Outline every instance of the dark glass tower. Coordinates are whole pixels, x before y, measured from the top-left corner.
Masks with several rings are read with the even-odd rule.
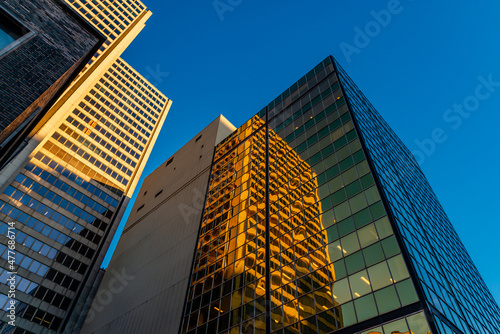
[[[181,333],[415,333],[500,333],[499,309],[412,155],[333,58],[329,57],[322,62],[216,147],[182,324]]]
[[[378,187],[382,190],[385,204],[408,263],[428,315],[439,333],[500,333],[500,314],[498,306],[488,289],[428,182],[411,153],[378,113],[341,67],[336,63],[339,78],[347,99],[348,105],[368,156],[371,168],[375,173]]]

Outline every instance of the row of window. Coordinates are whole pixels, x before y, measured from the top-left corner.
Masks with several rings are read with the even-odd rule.
[[[64,253],[30,236],[25,233],[15,229],[16,242],[23,245],[23,246],[36,252],[46,257],[51,260],[54,260],[72,270],[83,275],[88,266],[83,263]],[[2,222],[0,224],[0,233],[5,236],[8,226],[8,225]],[[29,266],[29,262],[25,265]]]
[[[14,220],[16,220],[45,235],[53,235],[54,238],[58,231],[38,220],[21,211],[20,209],[15,208],[11,205],[0,200],[0,212],[10,217]],[[85,228],[77,223],[56,211],[49,209],[53,212],[52,215],[47,214],[47,218],[71,231],[93,243],[98,244],[101,238],[98,234]],[[33,206],[26,206],[32,210],[35,206],[37,208],[38,201],[31,199],[28,203]],[[57,237],[57,241],[69,238],[63,234]],[[41,210],[43,212],[36,211],[42,215],[49,211]],[[22,198],[30,199],[29,195],[26,195]],[[43,204],[41,208],[47,209]]]
[[[56,172],[60,174],[76,184],[86,190],[90,193],[99,198],[110,205],[115,209],[118,205],[118,201],[113,196],[108,193],[101,190],[97,187],[89,182],[86,181],[72,172],[62,166],[55,161],[46,156],[42,152],[37,152],[34,158],[49,167]],[[44,169],[39,168],[32,163],[28,163],[25,168],[35,175],[40,176]]]
[[[27,189],[25,190],[20,188],[16,190],[15,188],[9,185],[3,193],[17,201],[47,217],[51,217],[56,211],[26,194],[25,192],[35,193],[57,205],[61,208],[81,219],[90,223],[94,221],[95,217],[58,195],[37,183],[29,178],[24,177],[25,175],[17,178],[19,179],[24,178],[23,184]],[[84,228],[80,225],[76,223],[72,230],[76,233],[79,233]]]
[[[113,65],[113,69],[114,69],[122,74],[122,77],[126,78],[127,82],[132,82],[136,87],[140,87],[140,90],[146,94],[158,103],[163,102],[165,103],[167,99],[153,86],[148,82],[146,81],[139,75],[134,71],[120,58]],[[145,91],[144,87],[148,88],[148,92]],[[160,109],[155,108],[159,113]],[[151,93],[155,96],[155,97],[150,96]],[[156,96],[159,101],[156,101],[155,99]],[[118,65],[122,67],[118,69]],[[113,71],[109,73],[114,74]]]
[[[125,87],[117,81],[107,73],[105,73],[104,76],[108,81],[106,81],[102,78],[98,81],[103,85],[109,90],[114,92],[117,96],[119,91],[126,94],[124,102],[129,105],[133,109],[131,109],[126,106],[124,106],[123,110],[133,115],[136,120],[137,120],[147,128],[152,131],[154,126],[155,120],[149,114],[153,115],[156,120],[158,118],[158,114],[154,113],[146,113],[145,111],[147,106],[144,101],[154,107],[153,101],[149,98],[142,100],[132,95],[132,92],[136,91],[139,96],[143,97],[142,93],[138,93],[137,89],[134,88],[130,83],[126,82]],[[138,116],[134,111],[134,110],[138,112],[142,116]],[[101,92],[103,92],[102,87],[100,88]],[[94,86],[99,89],[98,85]],[[118,76],[117,80],[121,80]],[[149,122],[148,124],[146,120]]]
[[[0,321],[0,332],[4,333],[15,334],[34,334],[36,333],[19,328],[21,327],[9,325],[7,322]]]
[[[61,147],[68,147],[72,152],[77,153],[81,157],[89,162],[116,180],[124,185],[126,185],[128,182],[127,178],[120,175],[115,171],[107,166],[107,164],[101,162],[80,148],[76,145],[72,143],[64,137],[59,135],[58,133],[54,133],[52,137],[57,138],[57,142],[49,140],[46,145],[49,152],[52,147],[47,144],[50,144],[59,148],[58,152],[61,151],[66,151]],[[123,166],[122,168],[126,170],[129,174],[132,172]],[[65,144],[63,146],[59,144]]]
[[[271,324],[273,333],[327,333],[376,316],[409,304],[415,301],[415,293],[411,286],[411,281],[407,280],[380,290],[372,294],[366,295],[352,302],[334,308],[325,301],[325,296],[331,295],[331,288],[327,286],[317,290],[314,294],[310,294],[272,310],[271,317]],[[199,311],[186,316],[184,321],[183,332],[197,328],[196,333],[212,333],[223,332],[229,327],[236,332],[255,332],[253,326],[257,324],[254,320],[261,321],[260,326],[265,326],[264,318],[253,319],[262,312],[260,298],[242,306],[219,313],[219,308],[225,305],[223,301],[210,304]],[[423,329],[415,323],[414,330]],[[416,331],[413,333],[426,334],[429,332]],[[384,328],[395,328],[394,326],[384,326]],[[404,329],[404,325],[397,328]],[[417,322],[421,326],[423,322]],[[288,326],[282,332],[284,326]]]
[[[15,306],[16,310],[16,316],[26,319],[31,322],[35,323],[52,330],[57,330],[61,323],[62,319],[51,314],[47,312],[41,310],[22,302],[17,302]],[[0,298],[5,298],[6,296],[0,293],[1,297]],[[4,328],[8,329],[10,327],[6,326]]]
[[[118,196],[122,196],[125,186],[128,182],[128,180],[119,175],[119,177],[122,181],[119,183],[106,175],[103,175],[100,170],[94,170],[94,168],[89,167],[87,162],[82,159],[71,151],[67,151],[57,143],[53,142],[52,140],[48,140],[43,146],[41,152],[46,155],[53,156],[53,159],[67,166],[71,166],[75,170],[77,170],[79,175],[83,177],[87,177]]]
[[[120,34],[122,32],[118,29],[115,29],[113,33],[101,24],[100,23],[95,17],[97,13],[96,9],[93,9],[96,13],[93,13],[91,8],[91,11],[89,11],[84,7],[83,7],[79,4],[75,4],[75,6],[80,12],[82,16],[86,17],[86,19],[96,27],[100,29],[100,31],[106,35],[110,40],[115,40],[116,36]]]
[[[86,160],[90,162],[105,172],[109,175],[113,174],[113,170],[107,166],[110,164],[114,166],[128,176],[132,176],[132,170],[123,165],[109,155],[104,152],[89,141],[80,136],[76,133],[71,130],[72,129],[67,128],[65,133],[71,133],[75,139],[89,150],[102,158],[106,162],[101,162],[87,153],[85,149],[79,147],[75,144],[69,139],[57,132],[56,132],[51,136],[57,141],[71,150],[81,156]]]
[[[336,76],[333,74],[312,89],[299,100],[293,104],[287,107],[278,115],[270,121],[270,128],[275,130],[283,139],[298,127],[305,124],[317,114],[325,109],[339,107],[343,105],[343,97]]]
[[[107,87],[109,87],[111,83],[123,92],[141,107],[139,111],[141,115],[151,123],[154,124],[157,118],[158,120],[159,114],[153,110],[157,104],[160,108],[163,107],[164,103],[155,98],[152,93],[146,93],[142,87],[134,86],[135,81],[128,81],[115,71],[112,69],[116,67],[116,63],[107,71],[110,73],[105,73],[104,76],[110,83],[101,78],[99,81]],[[135,108],[132,102],[128,104]],[[142,110],[149,111],[146,113]],[[144,94],[140,91],[144,91]]]
[[[84,195],[80,192],[58,179],[50,173],[44,171],[40,174],[42,179],[65,193],[89,208],[103,215],[109,216],[108,209],[102,206],[98,203]],[[37,182],[23,174],[18,174],[15,179],[15,180],[27,189],[36,192],[43,197],[54,198],[53,194],[49,194],[49,189],[39,185]],[[87,212],[87,215],[74,210],[72,211],[68,210],[84,220],[92,224],[97,218],[94,216]],[[64,205],[60,207],[64,207]]]
[[[122,142],[122,140],[116,137],[109,132],[95,121],[92,120],[82,112],[77,109],[73,109],[73,114],[77,116],[86,123],[93,127],[107,138],[123,149],[130,154],[135,156],[137,158],[141,156],[137,151],[143,152],[144,148],[141,144],[137,142],[125,132],[120,129],[112,124],[104,117],[98,112],[94,110],[90,107],[81,102],[78,106],[87,112],[94,117],[108,128],[134,147],[134,149]],[[73,124],[73,118],[68,117],[67,121]]]
[[[145,121],[143,117],[136,114],[133,110],[129,108],[125,105],[121,108],[117,108],[116,106],[109,102],[104,99],[101,95],[97,93],[92,90],[91,93],[103,103],[116,113],[119,116],[130,124],[136,129],[147,137],[149,136],[154,127]],[[111,102],[117,103],[121,101],[128,105],[135,110],[139,111],[140,114],[146,114],[125,96],[121,93],[126,93],[126,91],[116,89],[107,83],[106,83],[104,87],[97,83],[96,82],[95,88],[107,97],[108,97]],[[139,125],[143,123],[143,126]],[[111,94],[112,92],[115,96]],[[130,115],[131,117],[127,116]]]
[[[419,277],[425,282],[423,287],[431,286],[432,295],[428,299],[438,310],[442,309],[446,317],[458,327],[467,330],[466,322],[460,317],[468,318],[470,313],[474,313],[476,319],[480,319],[481,325],[474,319],[467,319],[475,328],[488,327],[494,332],[491,324],[497,321],[489,312],[491,306],[483,304],[489,299],[490,293],[484,294],[484,287],[478,285],[479,280],[470,281],[478,275],[469,269],[474,265],[464,265],[464,249],[426,181],[410,153],[364,97],[356,88],[344,73],[342,73],[346,78],[347,89],[362,128],[366,133],[367,144],[374,159],[375,167],[379,170],[386,170],[386,173],[380,173],[391,206],[413,260],[418,268],[422,265],[425,269],[419,271]],[[414,203],[420,203],[418,213],[427,218],[422,220],[413,210]],[[455,312],[446,310],[451,306],[461,317],[453,316]],[[467,311],[463,313],[458,303],[464,304]],[[383,151],[381,147],[392,147],[390,152]],[[440,245],[429,249],[428,243]],[[470,291],[464,299],[464,289]],[[412,198],[412,203],[408,203],[408,198]],[[428,264],[428,259],[433,264]],[[458,273],[463,273],[458,278]],[[477,310],[483,310],[480,314]],[[449,276],[448,280],[443,278]]]
[[[89,92],[96,98],[94,100],[89,94],[83,99],[97,110],[103,119],[105,115],[105,118],[111,121],[126,131],[134,137],[143,144],[147,144],[147,139],[142,136],[131,127],[123,122],[122,120],[113,114],[106,108],[98,102],[99,100],[102,104],[112,106],[116,109],[113,104],[109,101],[103,96],[93,89]],[[116,104],[123,103],[119,100],[110,96],[109,98]],[[127,119],[129,124],[134,125],[134,123],[131,119]],[[106,91],[107,95],[110,95],[110,93]],[[120,113],[124,114],[121,112],[117,112]]]
[[[81,144],[86,147],[104,160],[108,162],[119,170],[131,177],[132,171],[121,163],[95,145],[90,141],[81,136],[77,133],[64,125],[62,125],[61,128],[65,128],[64,132],[71,136],[67,138],[56,132],[52,135],[52,139],[53,138],[74,152],[77,152],[78,155],[83,156],[88,153],[84,151],[84,148],[78,148],[78,144],[74,144],[70,139],[71,138],[77,141]],[[131,159],[125,157],[124,163],[128,163],[127,158],[133,165],[137,164],[134,161],[133,164]],[[102,165],[93,163],[98,167],[102,169]],[[93,158],[86,158],[86,160],[90,160]],[[100,142],[96,140],[98,143]],[[105,173],[109,174],[108,172]],[[121,153],[120,156],[121,159]]]
[[[39,276],[44,277],[48,271],[49,267],[35,260],[20,253],[15,253],[15,267],[19,266]],[[0,243],[0,249],[1,257],[7,261],[12,260],[9,256],[8,247]],[[32,290],[29,286],[29,280],[28,283],[21,285],[22,291],[20,288],[20,291],[24,292]],[[48,252],[47,246],[44,250],[46,257]],[[5,275],[7,275],[7,270],[5,270]],[[3,280],[2,283],[7,281]],[[40,248],[40,252],[42,251]]]
[[[420,312],[410,316],[386,323],[380,326],[375,327],[365,331],[356,333],[357,334],[381,334],[404,333],[423,334],[427,334],[431,332],[427,321],[424,312]],[[447,331],[443,331],[439,333],[448,333]]]
[[[138,102],[140,106],[144,108],[154,119],[158,119],[161,108],[167,103],[167,98],[154,87],[149,85],[149,82],[144,80],[129,67],[131,66],[125,65],[124,60],[119,58],[112,66],[104,76],[116,85],[120,82],[128,88],[127,93],[131,95],[133,93],[140,98]],[[151,117],[147,116],[148,120],[152,121]],[[148,102],[148,105],[142,101]],[[126,74],[127,72],[130,76]]]
[[[71,299],[63,295],[53,291],[45,287],[39,285],[29,280],[16,275],[15,280],[16,291],[20,291],[46,302],[60,309],[67,310],[71,303]],[[0,309],[7,311],[7,309],[10,305],[7,296],[0,294]],[[2,279],[2,282],[7,282],[6,280],[11,277],[10,273],[4,269],[0,269],[0,279]],[[17,300],[20,300],[19,296]]]
[[[103,138],[99,137],[96,133],[92,131],[77,120],[70,116],[67,119],[67,121],[78,129],[86,134],[113,154],[118,157],[131,166],[134,167],[136,166],[136,162],[130,158],[124,153],[120,151],[117,147],[111,145],[108,141]],[[116,142],[117,146],[129,152],[129,155],[133,156],[136,160],[140,158],[140,154],[137,152],[132,150],[130,147],[118,140],[118,142]],[[114,142],[118,139],[110,134],[103,128],[97,125],[97,123],[90,121],[88,126],[95,128],[106,136],[107,135]],[[66,131],[67,127],[64,123],[60,128],[64,131]]]
[[[54,241],[73,250],[78,253],[90,259],[91,259],[95,252],[96,251],[84,244],[53,228],[21,211],[14,209],[9,213],[9,217],[18,222],[25,225],[38,232],[48,237]],[[20,232],[18,236],[17,242],[22,244],[27,247],[31,247],[34,239],[29,236],[23,237],[24,233]]]
[[[259,135],[262,139],[266,136],[263,128],[262,127],[265,123],[262,119],[257,116],[254,116],[222,141],[217,145],[216,150],[214,157],[214,166],[218,166],[220,162],[218,160],[225,156],[229,152],[234,152],[233,150],[239,145],[244,142],[247,138],[253,135]],[[230,160],[230,158],[226,156],[226,160]]]
[[[77,120],[73,120],[71,123],[79,130],[85,134],[85,138],[91,138],[95,142],[99,144],[104,148],[111,152],[115,156],[119,158],[124,162],[133,168],[135,168],[137,163],[125,154],[121,152],[115,147],[111,145],[108,141],[101,137],[95,132],[81,124]],[[88,140],[84,139],[84,137],[79,135],[77,132],[71,129],[67,125],[63,124],[60,127],[60,129],[89,148],[93,146]],[[102,157],[111,162],[111,156],[105,153],[99,148],[92,148],[92,150]],[[90,128],[97,124],[89,124]],[[68,117],[68,120],[72,117]]]
[[[303,107],[288,117],[287,113],[283,113],[270,123],[270,127],[276,132],[279,133],[283,129],[293,123],[297,129],[299,123],[304,124],[307,130],[310,126],[310,124],[318,120],[310,119],[304,117],[310,110],[315,111],[317,107],[323,109],[321,102],[326,104],[324,98],[331,95],[337,97],[332,100],[335,104],[326,106],[326,109],[332,109],[341,107],[345,103],[340,91],[338,82],[334,82],[331,86],[326,88],[324,91],[320,92],[319,91],[311,92],[310,102],[305,103]],[[283,117],[285,118],[282,123],[276,124]]]
[[[53,282],[62,286],[74,292],[77,288],[79,284],[78,280],[45,265],[37,261],[26,255],[17,252],[15,256],[15,265],[25,269],[32,273],[44,278],[48,279]],[[2,258],[8,261],[13,259],[8,259],[8,250],[5,245],[0,245],[3,250]],[[28,283],[22,285],[24,292],[30,291],[35,286],[31,286],[28,280]]]
[[[285,139],[289,146],[295,149],[296,152],[300,154],[307,148],[312,149],[318,141],[327,145],[328,140],[324,141],[324,137],[330,139],[330,143],[336,141],[354,128],[348,113],[340,114],[345,110],[338,110],[334,108],[328,109],[320,113],[314,118],[312,119],[304,125],[297,127],[295,131],[291,132]]]
[[[269,111],[269,119],[270,119],[285,109],[298,98],[304,95],[304,93],[311,89],[327,76],[333,72],[333,67],[329,58],[327,59],[300,79],[268,105],[267,107]]]

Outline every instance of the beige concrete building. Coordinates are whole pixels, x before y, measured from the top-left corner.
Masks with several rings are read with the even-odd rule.
[[[177,333],[181,322],[183,305],[191,271],[192,264],[215,146],[234,131],[235,127],[222,116],[220,116],[203,130],[145,179],[117,247],[98,290],[81,333],[118,333]]]

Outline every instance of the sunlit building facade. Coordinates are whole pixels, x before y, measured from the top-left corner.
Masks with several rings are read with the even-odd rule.
[[[71,1],[67,2],[108,39],[34,129],[0,174],[0,232],[6,236],[9,223],[15,225],[16,255],[16,326],[9,325],[8,310],[9,304],[7,279],[10,275],[7,248],[7,237],[0,240],[0,322],[0,333],[70,333],[81,325],[85,317],[84,307],[107,249],[143,170],[172,102],[121,58],[121,54],[142,29],[152,13],[139,1]]]
[[[474,266],[430,187],[411,154],[332,57],[328,57],[251,119],[216,146],[181,325],[180,333],[350,333],[361,334],[500,333],[498,307]]]

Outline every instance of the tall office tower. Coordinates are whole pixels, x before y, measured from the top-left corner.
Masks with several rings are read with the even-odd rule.
[[[151,14],[139,1],[116,2],[100,1],[74,1],[69,4],[108,39],[70,85],[32,130],[16,153],[2,169],[0,175],[0,231],[4,235],[13,233],[7,231],[9,224],[15,226],[16,251],[15,260],[16,315],[15,328],[8,322],[9,288],[6,284],[10,269],[8,261],[7,238],[3,237],[0,242],[0,283],[0,333],[70,333],[78,328],[79,317],[84,317],[84,306],[99,271],[100,265],[149,156],[169,109],[171,102],[119,56],[138,34]]]
[[[105,40],[103,36],[69,7],[56,1],[35,0],[22,3],[16,0],[5,0],[0,6],[0,89],[1,93],[0,106],[0,166],[6,162],[33,127],[47,111],[68,85],[88,62]]]
[[[216,148],[183,317],[181,333],[393,333],[500,333],[499,309],[483,282],[413,157],[332,57],[328,57],[228,138]]]
[[[115,256],[98,291],[83,333],[88,334],[151,332],[186,333],[244,333],[437,334],[500,333],[499,310],[413,157],[332,57],[328,57],[247,122],[216,145],[211,165],[204,160],[204,179],[197,179],[194,193],[192,180],[198,171],[183,173],[182,166],[190,166],[197,158],[202,146],[194,139],[151,175],[141,190]],[[127,280],[117,283],[118,273],[127,274]],[[146,296],[142,296],[142,287],[146,287]]]

